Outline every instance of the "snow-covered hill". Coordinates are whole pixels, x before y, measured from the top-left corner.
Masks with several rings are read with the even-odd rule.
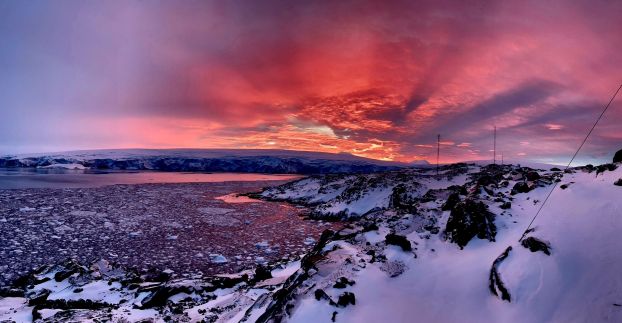
[[[313,174],[334,173],[363,173],[376,172],[397,169],[407,165],[398,163],[379,161],[346,154],[336,154],[313,152],[278,150],[243,149],[119,149],[115,150],[98,150],[65,152],[42,154],[29,154],[0,157],[0,168],[23,167],[69,168],[73,169],[78,168],[122,170],[196,171],[227,172],[279,173]]]
[[[113,299],[117,305],[95,303],[88,312],[94,317],[114,319],[151,318],[195,322],[203,319],[212,321],[373,322],[621,322],[622,315],[622,259],[618,256],[622,248],[622,167],[618,164],[574,168],[566,172],[555,169],[534,169],[510,166],[456,164],[442,167],[439,176],[435,170],[402,170],[375,174],[314,176],[266,190],[256,195],[268,199],[289,201],[307,206],[317,218],[347,218],[346,228],[337,232],[326,231],[313,250],[303,258],[287,265],[269,264],[270,276],[263,270],[234,276],[224,284],[220,281],[177,281],[153,284],[137,279],[135,288],[128,284],[114,285],[110,292],[104,292],[94,274],[85,279],[82,270],[55,283],[40,281],[67,270],[63,268],[46,269],[31,277],[22,295],[17,289],[14,297],[0,300],[0,320],[26,315],[36,309],[37,315],[48,315],[53,320],[84,315],[85,311],[52,309],[58,301],[47,301],[40,290],[49,285],[54,298],[80,298],[60,288],[80,288],[77,294],[96,299]],[[554,183],[559,184],[529,232],[518,241]]]
[[[262,192],[267,198],[291,200],[310,205],[318,216],[355,217],[351,237],[334,241],[325,246],[324,258],[316,263],[315,274],[293,293],[296,299],[288,317],[291,322],[327,322],[334,318],[339,322],[596,322],[622,320],[622,260],[619,256],[622,244],[619,234],[622,229],[622,186],[622,170],[614,165],[576,168],[569,172],[510,167],[452,165],[445,167],[439,178],[433,170],[426,172],[402,171],[384,175],[354,175],[329,178],[319,177],[304,179]],[[558,180],[559,185],[522,243],[518,241],[551,187]],[[336,288],[341,277],[356,283]],[[356,299],[347,306],[339,306],[339,299]],[[356,187],[357,194],[348,193]]]

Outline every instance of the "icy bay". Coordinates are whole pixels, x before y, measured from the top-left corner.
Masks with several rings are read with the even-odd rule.
[[[22,171],[2,170],[0,174],[0,277],[0,287],[40,266],[57,263],[70,258],[85,264],[102,258],[143,272],[171,270],[174,276],[185,277],[237,272],[255,265],[302,254],[310,247],[305,241],[316,239],[324,229],[331,228],[333,224],[301,218],[305,210],[282,203],[267,202],[258,200],[246,203],[231,203],[217,198],[230,194],[257,191],[264,187],[279,185],[298,176],[288,175],[234,174],[219,173],[211,174],[136,172],[93,173],[70,170],[38,170]]]

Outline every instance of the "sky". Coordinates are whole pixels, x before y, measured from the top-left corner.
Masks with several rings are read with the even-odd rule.
[[[0,154],[8,154],[103,148],[266,148],[347,153],[370,158],[408,162],[421,159],[435,161],[437,135],[441,134],[441,162],[493,159],[493,127],[497,127],[497,158],[562,163],[569,160],[598,115],[622,82],[622,1],[272,1],[16,1],[0,0]],[[609,160],[622,145],[622,97],[616,99],[578,158],[587,162]]]

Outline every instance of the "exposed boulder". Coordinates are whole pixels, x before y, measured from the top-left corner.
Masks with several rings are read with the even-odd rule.
[[[489,211],[487,206],[482,202],[468,199],[457,204],[452,210],[446,226],[446,235],[449,240],[457,244],[461,248],[467,245],[470,240],[476,236],[481,239],[486,239],[494,242],[496,234],[496,227],[494,223],[495,218],[494,214]]]
[[[328,294],[322,289],[319,288],[315,290],[314,294],[316,301],[325,300],[334,305],[334,303]]]
[[[351,286],[355,284],[355,282],[354,280],[350,280],[345,277],[340,277],[335,283],[333,286],[335,288],[339,289],[343,289],[347,287],[347,286]]]
[[[529,171],[531,172],[527,172],[526,177],[528,181],[535,181],[541,178],[540,174],[538,172],[534,171]]]
[[[399,235],[391,233],[386,235],[385,239],[387,245],[395,245],[400,247],[405,251],[412,251],[412,246],[410,241],[404,236]]]
[[[256,281],[262,281],[267,279],[274,278],[273,277],[270,270],[264,266],[260,265],[259,264],[255,270],[255,274],[253,280]]]
[[[613,163],[617,163],[622,162],[622,149],[618,151],[617,151],[614,156],[613,159]]]
[[[622,186],[622,178],[619,179],[614,182],[614,185],[618,186]]]
[[[547,255],[551,255],[550,250],[551,248],[549,243],[543,241],[533,237],[529,237],[522,240],[521,243],[522,246],[528,249],[532,252],[536,252],[540,251],[546,254]]]
[[[522,181],[521,182],[517,182],[513,187],[511,193],[513,195],[521,193],[526,193],[532,190],[535,186],[534,185],[530,185],[526,182]]]
[[[345,307],[349,305],[355,305],[356,302],[354,293],[349,292],[345,292],[339,296],[337,303],[337,305],[341,307]]]

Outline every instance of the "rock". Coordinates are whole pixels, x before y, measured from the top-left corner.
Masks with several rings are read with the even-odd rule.
[[[616,170],[618,166],[616,164],[608,163],[610,164],[605,164],[597,166],[596,167],[596,171],[597,175],[606,171],[612,171]]]
[[[541,177],[538,172],[534,171],[529,171],[531,172],[527,172],[526,177],[527,180],[530,181],[535,181],[541,178]]]
[[[77,273],[83,274],[82,273],[86,272],[86,268],[83,267],[74,261],[70,259],[61,264],[62,265],[57,266],[58,270],[54,275],[54,279],[56,282],[60,282],[64,280]]]
[[[379,229],[379,228],[376,223],[370,222],[372,223],[365,223],[363,226],[363,232],[376,231]]]
[[[484,174],[477,179],[477,185],[482,186],[496,185],[497,182],[494,177],[488,174]]]
[[[622,186],[622,178],[619,179],[614,182],[614,185],[618,186]]]
[[[460,202],[460,200],[459,193],[455,192],[451,194],[450,194],[445,203],[443,204],[442,209],[443,211],[447,211],[453,209],[456,204]]]
[[[260,265],[259,264],[255,270],[255,274],[254,279],[256,281],[261,281],[272,278],[271,272],[269,269],[264,266]]]
[[[333,288],[342,289],[348,287],[346,286],[351,286],[355,284],[355,281],[351,280],[348,279],[344,277],[340,277],[335,283],[333,286]]]
[[[503,203],[502,204],[500,207],[502,209],[510,209],[511,207],[511,202],[508,201]]]
[[[389,207],[399,211],[402,211],[408,213],[416,213],[416,208],[414,202],[409,196],[406,186],[403,184],[399,184],[394,187],[392,192],[390,196]]]
[[[379,269],[387,273],[391,278],[396,277],[404,273],[407,268],[406,264],[403,262],[399,260],[396,260],[383,262]]]
[[[345,292],[339,296],[337,303],[338,306],[345,307],[349,305],[355,305],[356,299],[355,301],[355,296],[353,293],[349,292]]]
[[[28,305],[31,306],[35,306],[44,304],[47,300],[47,298],[51,293],[51,291],[47,289],[43,289],[36,292],[32,295],[28,295]]]
[[[499,296],[499,292],[502,300],[507,300],[505,301],[511,302],[511,296],[501,279],[501,277],[498,271],[498,267],[508,256],[513,247],[509,246],[500,256],[495,259],[491,268],[489,278],[489,289],[494,296]]]
[[[486,239],[494,242],[496,234],[496,227],[494,223],[495,215],[489,211],[487,206],[482,201],[476,201],[468,199],[456,205],[452,210],[446,226],[445,232],[450,241],[456,243],[461,248],[467,245],[470,240],[476,236],[481,239]]]
[[[550,250],[551,248],[549,243],[545,242],[533,237],[529,237],[522,240],[521,243],[522,246],[528,249],[532,252],[536,252],[540,251],[546,254],[547,255],[551,255]]]
[[[412,251],[412,246],[410,241],[404,236],[399,235],[391,233],[385,236],[386,244],[389,245],[395,245],[400,247],[405,251]]]
[[[555,171],[556,172],[561,171],[561,169],[556,167],[554,167],[549,170],[551,171]]]
[[[620,150],[616,152],[613,158],[613,163],[617,163],[622,162],[622,150]]]
[[[438,234],[440,232],[440,228],[432,224],[427,224],[429,225],[425,225],[423,228],[433,234]]]
[[[143,299],[141,309],[159,307],[166,305],[168,298],[176,294],[183,293],[190,294],[193,292],[193,288],[186,286],[171,286],[161,285],[153,292],[147,296]]]
[[[530,185],[526,182],[520,181],[522,182],[517,182],[512,189],[511,194],[512,195],[514,195],[520,193],[526,193],[532,190],[535,187],[532,185]]]
[[[316,289],[314,293],[314,295],[317,301],[324,300],[328,301],[330,305],[331,305],[335,306],[336,304],[335,303],[326,292],[322,289]]]

